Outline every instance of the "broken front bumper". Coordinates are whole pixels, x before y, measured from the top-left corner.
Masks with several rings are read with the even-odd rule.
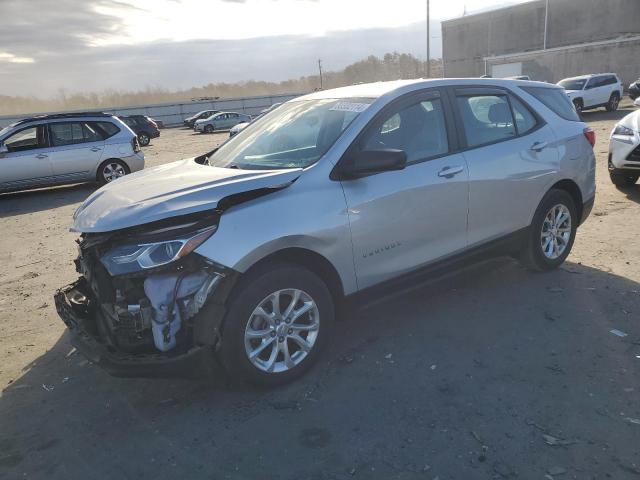
[[[57,291],[54,297],[57,312],[70,331],[72,345],[92,362],[98,365],[112,375],[123,377],[168,377],[177,376],[186,377],[201,376],[211,365],[213,358],[213,347],[209,345],[196,345],[183,352],[176,354],[138,354],[129,354],[119,351],[112,346],[102,341],[97,331],[97,325],[96,316],[101,315],[98,309],[74,300],[80,298],[89,298],[88,287],[83,278],[74,283]]]

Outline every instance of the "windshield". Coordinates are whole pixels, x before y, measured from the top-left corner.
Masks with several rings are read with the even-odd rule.
[[[582,90],[584,87],[587,81],[586,79],[581,79],[577,80],[564,80],[559,82],[558,85],[562,87],[566,90]]]
[[[211,166],[250,169],[266,169],[305,168],[317,162],[335,142],[351,122],[370,105],[373,99],[328,99],[293,101],[280,106],[253,123],[218,149],[208,160]]]

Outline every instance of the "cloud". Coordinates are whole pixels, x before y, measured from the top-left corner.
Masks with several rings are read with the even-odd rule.
[[[6,52],[0,52],[0,62],[17,63],[33,63],[35,59],[28,57],[20,57],[10,53]]]
[[[0,28],[0,46],[20,58],[30,58],[37,61],[47,56],[66,56],[88,48],[91,39],[123,35],[124,29],[121,18],[108,14],[100,13],[96,10],[101,7],[122,9],[136,8],[116,0],[95,0],[90,2],[74,0],[2,0],[0,8],[2,12],[2,24]]]
[[[317,58],[322,58],[325,70],[338,70],[353,62],[372,54],[380,56],[388,52],[396,51],[415,54],[424,57],[424,24],[417,23],[400,28],[387,29],[379,28],[358,30],[349,32],[333,32],[321,37],[296,35],[238,40],[196,40],[180,42],[152,42],[143,44],[122,46],[115,45],[74,50],[72,55],[41,57],[35,64],[5,64],[0,70],[0,81],[4,95],[31,94],[49,97],[64,88],[67,93],[99,91],[110,89],[137,90],[151,86],[169,89],[188,88],[212,83],[251,80],[279,81],[317,73]],[[440,50],[432,50],[433,58],[439,56]]]

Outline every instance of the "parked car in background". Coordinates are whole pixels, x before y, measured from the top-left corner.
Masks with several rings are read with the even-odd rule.
[[[640,177],[640,109],[629,114],[617,123],[610,136],[609,148],[608,167],[611,180],[616,186],[624,187],[634,185]]]
[[[527,75],[520,75],[518,76],[506,77],[507,79],[518,80],[531,80],[529,76]]]
[[[635,100],[640,97],[640,77],[639,79],[629,85],[628,92],[629,97],[633,100]]]
[[[147,116],[141,115],[130,115],[128,116],[119,116],[118,118],[124,122],[138,137],[139,142],[141,146],[146,146],[150,144],[151,139],[159,137],[160,133],[157,123]]]
[[[132,130],[116,117],[107,114],[93,113],[75,113],[71,114],[45,115],[24,119],[0,130],[0,188],[1,192],[54,185],[94,181],[104,184],[144,167],[144,155],[141,151],[137,137]]]
[[[605,74],[593,74],[569,78],[559,81],[558,85],[564,88],[575,107],[576,111],[580,113],[584,110],[592,109],[600,107],[605,107],[607,111],[616,111],[623,94],[623,88],[620,80],[616,74],[612,73]]]
[[[56,309],[71,331],[72,343],[99,365],[118,375],[174,374],[179,367],[193,372],[189,362],[211,361],[217,356],[232,378],[270,385],[292,381],[318,360],[321,348],[331,342],[336,308],[347,299],[377,298],[476,260],[498,255],[513,255],[534,271],[557,269],[569,255],[578,228],[591,211],[595,196],[594,134],[578,117],[562,88],[537,82],[490,79],[442,79],[381,82],[321,91],[289,101],[213,151],[198,158],[179,161],[114,182],[90,196],[75,212],[72,230],[80,234],[77,268],[81,279],[55,294]]]
[[[235,112],[219,112],[206,119],[197,120],[194,125],[194,131],[208,133],[212,133],[217,130],[228,130],[240,123],[251,121],[251,117],[248,115]]]
[[[261,111],[259,115],[252,117],[250,121],[243,122],[236,125],[230,129],[229,134],[230,138],[236,135],[250,124],[254,122],[266,114],[270,112],[282,104],[282,102],[272,104],[270,107],[269,107]]]
[[[238,124],[237,124],[229,130],[229,136],[230,138],[236,135],[245,128],[251,123],[250,121],[246,121]]]
[[[192,129],[196,121],[202,119],[206,119],[219,112],[218,110],[205,110],[197,113],[196,114],[185,119],[183,123],[185,127]]]

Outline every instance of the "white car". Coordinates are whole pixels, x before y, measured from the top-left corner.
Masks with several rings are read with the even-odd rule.
[[[94,181],[104,184],[130,173],[144,168],[144,155],[141,151],[137,136],[130,128],[117,118],[108,113],[83,113],[43,115],[25,119],[8,126],[0,131],[0,192],[4,192],[55,185]]]
[[[618,76],[613,73],[606,73],[604,74],[596,74],[586,75],[564,79],[557,84],[565,89],[567,94],[573,103],[578,114],[585,110],[601,107],[605,107],[607,111],[616,111],[623,94],[623,89],[622,84]]]
[[[628,115],[616,124],[611,134],[609,148],[608,167],[611,180],[617,186],[631,186],[635,184],[640,176],[640,109]]]

